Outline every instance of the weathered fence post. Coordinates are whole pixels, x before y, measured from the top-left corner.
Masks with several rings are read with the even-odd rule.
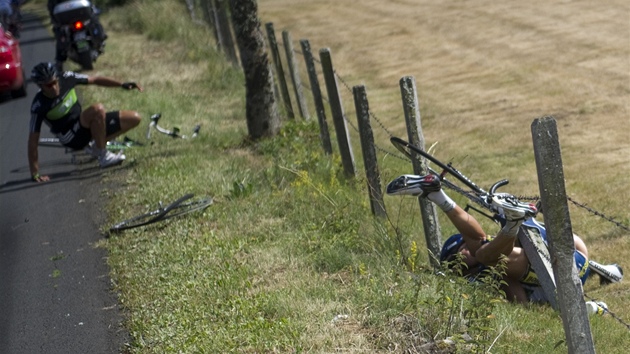
[[[232,33],[231,22],[229,18],[228,9],[229,7],[228,0],[217,0],[217,18],[218,22],[219,34],[221,36],[222,48],[229,60],[233,65],[237,67],[240,65],[239,62],[235,47],[235,41]]]
[[[332,154],[332,147],[329,134],[325,110],[316,69],[309,41],[304,39],[300,41],[300,43],[304,56],[308,74],[315,107],[318,119],[320,130],[320,139],[325,153]]]
[[[341,98],[339,94],[337,82],[333,66],[329,47],[320,50],[320,59],[321,63],[329,100],[334,123],[343,166],[346,177],[355,177],[356,174],[354,158],[350,142],[350,138],[343,109],[341,102]]]
[[[212,17],[211,21],[215,38],[217,42],[217,48],[219,51],[223,51],[223,40],[220,33],[219,23],[218,16],[218,11],[216,3],[216,0],[208,0],[208,6],[212,8],[211,14],[210,14]]]
[[[382,190],[380,182],[380,174],[377,162],[376,152],[373,134],[370,122],[370,113],[365,86],[361,85],[353,87],[353,94],[358,122],[361,142],[363,159],[365,167],[370,202],[373,215],[380,217],[385,217],[386,213],[384,205]]]
[[[292,40],[289,32],[285,30],[282,32],[283,40],[287,62],[289,69],[290,75],[293,82],[294,91],[298,107],[300,114],[303,119],[310,119],[310,117],[306,104],[303,93],[301,81],[298,71],[297,64],[294,53]]]
[[[413,145],[425,150],[425,142],[421,125],[421,118],[417,96],[417,91],[414,77],[407,76],[400,79],[400,86],[409,142]],[[429,254],[430,263],[435,267],[439,267],[439,256],[441,248],[441,231],[438,219],[437,210],[436,206],[425,198],[418,198],[420,206],[426,242]],[[424,175],[428,173],[428,166],[424,157],[417,155],[412,161],[414,173],[418,175]]]
[[[575,249],[564,181],[563,169],[556,122],[553,117],[544,117],[534,120],[531,126],[540,192],[551,255],[554,275],[556,282],[559,307],[564,326],[566,340],[569,353],[595,353],[592,336],[581,283],[578,277],[574,261],[574,253]]]
[[[266,24],[266,29],[273,61],[275,65],[277,77],[280,87],[282,97],[287,116],[291,119],[295,118],[294,112],[292,106],[291,100],[288,89],[281,60],[275,35],[275,31],[272,22]]]
[[[203,15],[206,22],[211,28],[214,36],[217,43],[217,47],[219,44],[219,39],[217,35],[217,31],[215,26],[213,12],[214,14],[214,10],[213,8],[211,12],[211,7],[213,7],[213,1],[209,0],[201,0],[201,6]]]

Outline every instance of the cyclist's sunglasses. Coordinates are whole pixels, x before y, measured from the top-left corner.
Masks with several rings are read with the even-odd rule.
[[[47,83],[41,85],[48,88],[51,88],[55,86],[57,83],[58,85],[58,80],[54,80],[48,83]]]

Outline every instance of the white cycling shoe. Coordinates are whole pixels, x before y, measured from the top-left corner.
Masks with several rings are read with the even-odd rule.
[[[537,216],[538,211],[535,205],[530,203],[522,203],[515,196],[505,193],[497,193],[492,196],[492,205],[498,208],[499,213],[504,215],[507,221],[516,221],[528,219]]]
[[[409,174],[400,176],[390,182],[385,190],[388,195],[402,195],[425,196],[429,193],[439,191],[441,188],[441,184],[438,176],[430,174],[424,176],[414,175]]]
[[[589,262],[589,266],[591,270],[607,280],[607,282],[614,283],[620,282],[623,278],[623,269],[617,264],[603,265],[594,261],[590,260]]]
[[[122,151],[116,154],[113,153],[107,150],[104,150],[104,151],[98,158],[99,163],[101,168],[105,168],[121,164],[126,158],[126,157],[122,152]]]

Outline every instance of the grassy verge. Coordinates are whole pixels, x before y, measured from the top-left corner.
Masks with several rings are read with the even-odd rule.
[[[241,72],[230,67],[215,50],[211,34],[204,28],[191,24],[183,3],[173,0],[136,2],[111,10],[101,17],[110,35],[106,53],[97,61],[95,73],[139,82],[146,89],[143,94],[91,87],[83,91],[87,102],[102,101],[107,108],[136,109],[146,118],[152,113],[161,112],[164,127],[178,126],[184,131],[201,123],[201,137],[187,141],[156,135],[149,146],[130,150],[124,166],[106,173],[102,195],[108,198],[111,223],[153,208],[159,201],[171,201],[186,193],[212,196],[216,203],[203,213],[119,234],[103,240],[100,246],[108,249],[112,277],[133,339],[127,350],[134,353],[295,352],[403,352],[417,348],[432,338],[440,339],[467,332],[472,336],[472,347],[461,344],[461,351],[479,351],[532,353],[551,352],[564,338],[560,317],[548,307],[511,305],[499,300],[496,291],[468,285],[455,278],[435,276],[429,270],[415,198],[387,198],[388,220],[374,220],[370,215],[364,180],[344,181],[338,157],[324,156],[318,142],[316,122],[286,122],[279,137],[254,144],[245,143],[244,87]],[[609,317],[593,317],[592,328],[598,352],[621,353],[628,344],[627,330]],[[622,318],[630,318],[630,312],[622,306],[629,294],[626,283],[602,288],[592,281],[587,289],[594,296],[603,296]],[[388,158],[381,167],[384,182],[409,169],[408,164]],[[147,119],[129,137],[142,141],[148,124]],[[454,230],[446,223],[442,228],[445,236]],[[624,243],[619,237],[610,242]]]

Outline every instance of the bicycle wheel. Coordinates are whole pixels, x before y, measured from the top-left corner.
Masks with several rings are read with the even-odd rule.
[[[209,197],[207,197],[194,200],[190,201],[174,206],[170,209],[167,212],[160,220],[164,220],[196,211],[205,209],[213,203],[213,199]]]
[[[451,166],[450,164],[445,164],[430,154],[419,148],[397,137],[391,137],[390,140],[394,146],[411,160],[417,159],[417,155],[420,155],[432,162],[470,188],[475,192],[481,194],[487,194],[484,190],[478,186],[459,171]],[[440,174],[441,177],[444,174]]]
[[[213,203],[213,199],[208,197],[186,202],[194,196],[193,194],[187,194],[164,208],[160,208],[152,211],[123,221],[112,226],[109,231],[112,232],[116,232],[129,229],[147,225],[185,214],[195,211],[204,209]]]

